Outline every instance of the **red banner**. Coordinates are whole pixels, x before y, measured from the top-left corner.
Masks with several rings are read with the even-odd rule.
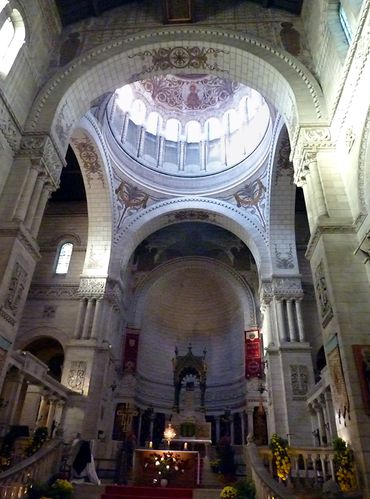
[[[245,332],[245,378],[255,377],[259,377],[262,375],[261,348],[261,342],[258,330],[249,330]]]
[[[123,367],[124,373],[134,373],[136,370],[138,349],[140,329],[126,328],[125,343],[123,359]]]

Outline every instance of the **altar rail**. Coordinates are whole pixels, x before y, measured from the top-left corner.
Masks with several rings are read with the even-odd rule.
[[[27,492],[29,484],[33,481],[45,481],[58,471],[61,457],[62,447],[62,441],[59,439],[54,439],[45,445],[33,455],[0,474],[0,499],[14,499],[23,498]]]
[[[313,493],[312,498],[316,494],[320,495],[322,489],[323,483],[331,477],[335,477],[334,468],[334,449],[330,447],[294,448],[290,447],[288,452],[291,462],[291,471],[286,482],[286,486],[276,481],[273,477],[272,451],[267,447],[258,447],[252,442],[246,446],[246,460],[252,473],[252,477],[255,482],[257,491],[256,499],[292,499],[301,497],[302,491]],[[359,491],[345,495],[352,498],[362,498],[362,493]]]
[[[274,480],[268,469],[265,466],[258,449],[254,443],[249,443],[246,447],[246,454],[245,459],[252,476],[256,489],[256,499],[298,499],[298,496],[296,495],[286,487]]]

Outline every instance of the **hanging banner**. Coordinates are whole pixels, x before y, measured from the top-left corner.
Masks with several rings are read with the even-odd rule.
[[[140,330],[132,328],[126,328],[125,343],[123,359],[123,369],[124,373],[132,373],[136,372],[137,359],[138,351],[139,338]]]
[[[254,330],[245,331],[245,377],[248,378],[255,377],[259,377],[262,375],[261,348],[261,341],[258,328]]]

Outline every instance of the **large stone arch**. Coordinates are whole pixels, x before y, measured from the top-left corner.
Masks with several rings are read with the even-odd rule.
[[[107,275],[111,251],[112,233],[112,207],[111,190],[112,180],[108,154],[94,117],[89,114],[82,118],[73,132],[70,142],[80,166],[84,182],[88,208],[88,239],[83,274],[103,277]]]
[[[183,212],[184,217],[182,221],[186,220],[186,213],[192,214],[190,220],[196,221],[197,212],[200,220],[215,224],[233,233],[247,245],[255,259],[261,280],[271,277],[271,262],[267,236],[266,232],[251,219],[246,212],[234,205],[217,199],[190,196],[182,198],[175,198],[157,203],[141,211],[137,214],[127,218],[119,233],[112,255],[112,260],[110,270],[113,274],[125,269],[136,247],[147,237],[154,232],[172,223],[176,223],[175,213]]]
[[[75,60],[58,72],[47,82],[36,100],[26,125],[26,130],[30,132],[49,131],[63,153],[66,148],[70,134],[81,118],[89,109],[93,100],[105,93],[125,84],[145,77],[169,73],[211,73],[225,76],[251,86],[264,95],[278,110],[286,122],[289,134],[292,140],[300,125],[316,123],[324,125],[327,115],[322,92],[318,84],[310,72],[295,58],[283,50],[279,50],[260,40],[238,33],[206,28],[186,27],[173,27],[159,29],[155,32],[144,32],[103,45],[88,52]]]
[[[290,151],[290,145],[287,130],[281,118],[277,123],[274,133],[274,139],[271,170],[270,169],[269,202],[269,225],[272,266],[274,274],[280,273],[293,275],[299,273],[295,244],[295,195],[296,187],[293,181],[293,164],[289,161]]]

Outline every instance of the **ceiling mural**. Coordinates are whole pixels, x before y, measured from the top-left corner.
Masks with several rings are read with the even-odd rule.
[[[218,76],[206,75],[167,75],[165,76],[158,76],[135,83],[135,87],[139,95],[145,96],[149,100],[151,104],[156,104],[167,110],[186,111],[217,109],[232,101],[232,97],[241,86],[238,82],[233,81]]]

